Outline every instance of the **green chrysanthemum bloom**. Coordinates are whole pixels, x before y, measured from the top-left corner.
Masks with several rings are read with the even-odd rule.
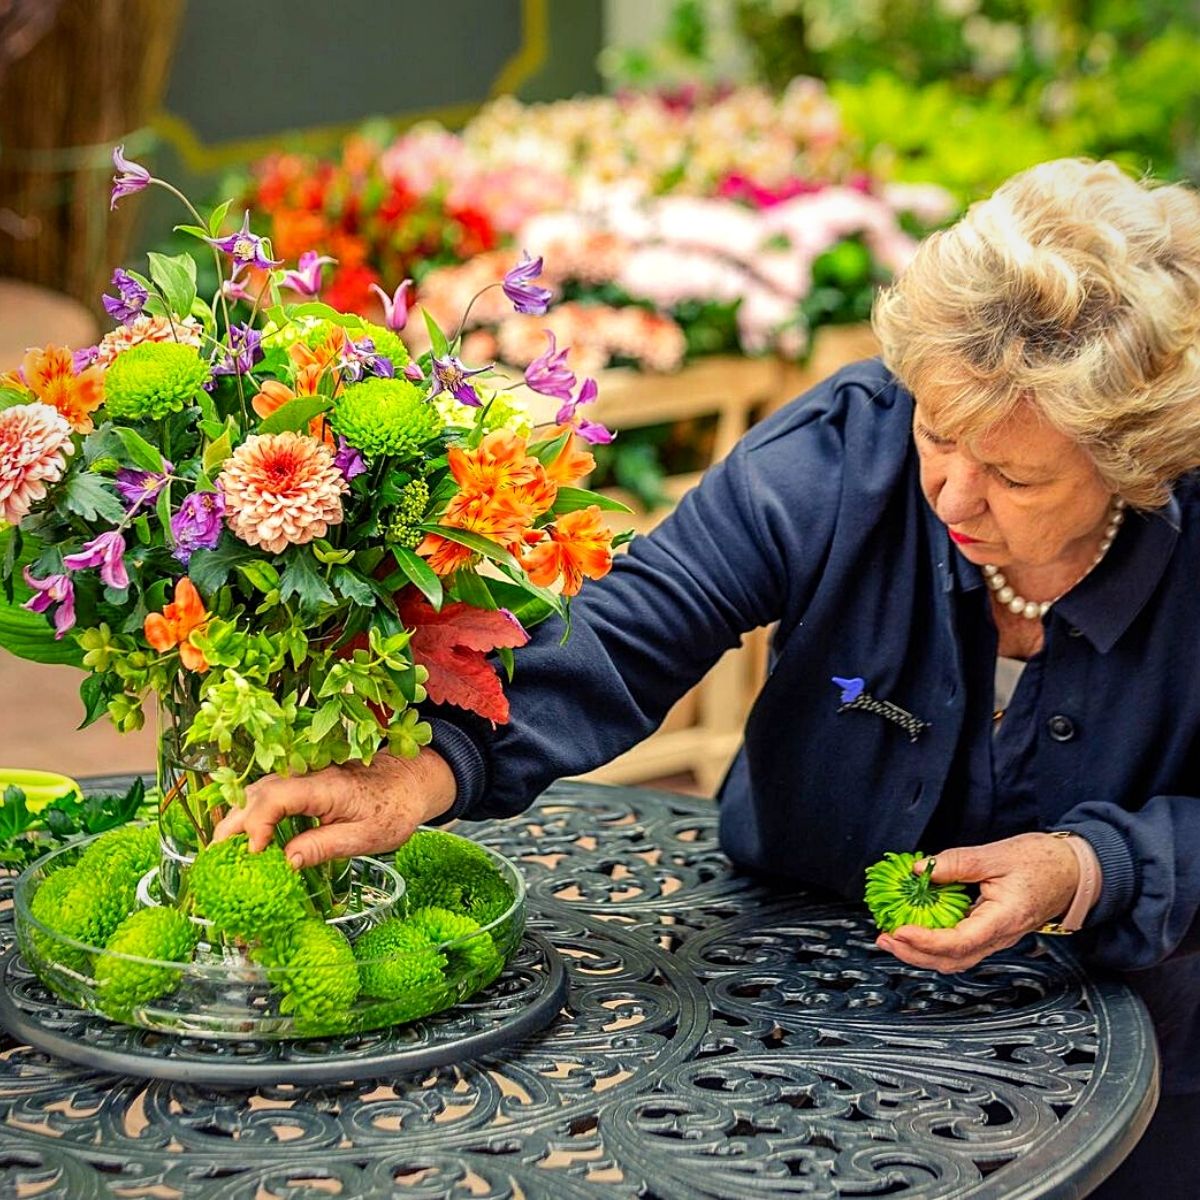
[[[481,924],[487,924],[502,915],[514,902],[513,892],[485,850],[467,840],[435,829],[419,829],[396,851],[394,865],[406,882],[406,899],[411,908],[438,907],[468,915]]]
[[[401,489],[399,502],[390,512],[385,530],[385,537],[388,542],[414,550],[426,535],[416,527],[423,520],[430,496],[428,485],[423,479],[414,479]]]
[[[503,967],[503,960],[490,934],[481,931],[479,923],[467,916],[431,905],[413,912],[409,919],[410,925],[431,940],[448,959],[448,976],[452,982],[467,978],[480,986],[494,979]]]
[[[185,914],[171,907],[153,907],[135,911],[123,920],[108,940],[104,952],[96,956],[94,974],[97,983],[98,999],[103,1010],[113,1016],[126,1017],[136,1006],[150,1002],[172,991],[180,982],[182,970],[135,959],[152,959],[183,964],[190,960],[198,939],[198,928]]]
[[[289,929],[285,946],[281,946],[278,966],[270,974],[284,994],[279,1011],[293,1014],[301,1028],[307,1033],[334,1032],[348,1025],[348,1010],[358,996],[360,985],[358,965],[349,942],[338,929],[316,918],[307,918]]]
[[[209,367],[194,347],[174,342],[142,343],[118,355],[104,374],[105,406],[109,417],[131,419],[160,419],[183,408],[195,395],[209,376]]]
[[[879,929],[888,934],[903,925],[915,925],[927,928],[951,928],[964,918],[971,904],[971,898],[962,884],[934,884],[930,878],[935,863],[931,859],[922,874],[916,876],[912,871],[913,864],[925,857],[918,851],[913,853],[886,853],[883,859],[867,868],[865,899]]]
[[[279,846],[272,844],[256,854],[249,852],[247,835],[240,834],[225,841],[211,844],[199,852],[188,876],[188,888],[199,913],[211,921],[218,931],[237,937],[257,936],[270,929],[293,924],[307,917],[305,894],[299,874],[290,864]]]
[[[33,899],[30,911],[34,918],[59,935],[95,947],[103,947],[115,929],[134,908],[138,876],[130,872],[115,875],[110,881],[104,874],[85,867],[81,863],[54,874],[40,886]],[[87,953],[40,935],[37,944],[44,957],[76,970],[82,970],[87,964]]]
[[[331,420],[333,430],[370,459],[385,455],[403,460],[415,457],[421,447],[442,429],[443,423],[435,408],[425,400],[416,386],[404,379],[371,378],[350,387],[336,401]]]
[[[120,826],[104,833],[91,843],[77,862],[76,869],[93,873],[107,887],[136,887],[142,876],[158,863],[160,850],[158,830],[154,825],[138,826]]]
[[[72,867],[57,871],[42,882],[35,893],[30,908],[32,916],[43,925],[72,937],[78,935],[70,930],[79,926],[81,915],[75,906],[67,904],[67,898],[81,877]],[[76,972],[85,973],[89,962],[86,952],[69,947],[37,930],[32,930],[31,935],[37,957]]]
[[[371,340],[376,354],[384,356],[390,360],[397,375],[410,361],[410,356],[404,343],[395,333],[382,326],[364,321],[361,332],[348,331],[355,342],[361,341],[365,337]]]
[[[391,918],[365,932],[354,945],[354,953],[359,965],[359,972],[364,994],[382,999],[394,1000],[409,997],[419,1004],[421,994],[444,994],[446,957],[438,951],[425,932],[405,920]]]

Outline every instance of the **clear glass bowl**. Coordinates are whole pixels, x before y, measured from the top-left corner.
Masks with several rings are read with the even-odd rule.
[[[58,850],[33,863],[17,880],[14,899],[16,934],[24,961],[55,994],[73,1006],[133,1025],[167,1033],[218,1039],[284,1039],[348,1034],[400,1024],[439,1012],[470,997],[496,979],[521,942],[526,918],[525,884],[521,873],[505,857],[481,845],[511,892],[512,904],[498,917],[464,935],[430,941],[433,958],[424,947],[420,963],[403,954],[381,955],[333,965],[279,966],[258,961],[266,956],[234,941],[217,939],[208,922],[192,917],[199,940],[192,961],[183,963],[116,953],[55,931],[31,913],[35,895],[54,873],[73,864],[94,838]],[[328,922],[352,943],[389,917],[408,917],[404,882],[392,866],[376,858],[353,859],[350,911]],[[137,907],[158,905],[154,868],[140,882]],[[388,980],[387,997],[366,995],[351,977]],[[155,992],[154,998],[127,1002],[125,996]]]

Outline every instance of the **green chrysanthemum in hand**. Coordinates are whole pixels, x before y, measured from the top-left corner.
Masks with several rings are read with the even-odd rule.
[[[301,1031],[311,1033],[334,1032],[346,1026],[349,1009],[359,995],[360,985],[358,965],[349,942],[339,930],[317,918],[308,918],[291,927],[275,946],[273,954],[277,964],[270,971],[270,977],[283,993],[279,1011],[293,1014]]]
[[[108,415],[114,418],[137,419],[160,419],[183,408],[195,395],[209,376],[209,368],[194,347],[174,342],[142,343],[118,355],[104,375],[105,405]]]
[[[443,423],[435,408],[425,400],[417,387],[404,379],[370,378],[348,388],[336,402],[331,419],[333,430],[369,458],[388,456],[403,460],[416,457],[421,447],[443,429]]]
[[[391,918],[364,933],[354,944],[354,954],[358,961],[363,993],[368,996],[390,1000],[408,999],[414,1015],[421,1009],[420,1016],[435,1011],[446,1003],[445,974],[447,960],[425,932],[406,920]]]
[[[911,867],[926,856],[918,853],[887,853],[882,860],[867,868],[865,900],[879,928],[889,934],[902,925],[915,925],[927,928],[951,928],[963,919],[971,905],[971,898],[960,883],[934,884],[931,878],[936,860],[930,859],[921,875],[914,874]]]
[[[188,888],[199,914],[210,920],[219,932],[238,937],[261,936],[266,930],[294,924],[308,915],[301,878],[278,845],[271,845],[257,853],[249,852],[247,835],[239,834],[225,841],[211,844],[199,852],[188,876]]]
[[[419,829],[396,852],[393,865],[405,879],[407,902],[411,910],[433,906],[468,915],[481,925],[487,924],[500,916],[512,905],[514,897],[511,889],[485,850],[467,840],[433,829]]]
[[[181,980],[181,970],[159,964],[167,962],[184,963],[190,961],[198,939],[198,928],[185,914],[171,907],[152,907],[136,911],[125,918],[109,938],[104,952],[97,956],[94,971],[100,1005],[110,1016],[127,1016],[136,1006],[150,1002],[173,990]],[[139,959],[153,959],[159,962],[146,962]]]

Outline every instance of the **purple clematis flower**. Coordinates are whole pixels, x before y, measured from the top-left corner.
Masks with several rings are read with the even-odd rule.
[[[150,183],[152,177],[147,169],[125,158],[123,153],[124,144],[114,147],[112,158],[114,166],[119,173],[113,179],[113,185],[110,202],[110,211],[115,210],[117,201],[125,196],[145,189]]]
[[[74,351],[72,355],[72,369],[76,375],[80,374],[95,363],[99,356],[99,345],[95,345]]]
[[[549,289],[534,285],[531,281],[541,275],[543,268],[543,257],[532,258],[523,250],[521,261],[507,272],[503,278],[502,289],[518,313],[541,316],[545,314],[553,295]]]
[[[305,297],[316,297],[320,292],[323,265],[336,263],[336,259],[328,256],[318,255],[316,251],[306,251],[299,256],[298,270],[288,270],[279,281],[280,287],[286,287]]]
[[[102,296],[102,303],[108,315],[121,324],[128,324],[140,315],[148,298],[147,290],[123,269],[118,268],[113,271],[111,282],[119,294],[114,297],[106,294]]]
[[[334,465],[342,472],[347,482],[368,471],[365,461],[359,450],[349,444],[344,437],[338,436],[338,448],[334,456]]]
[[[265,356],[261,347],[262,333],[247,325],[232,325],[228,336],[230,344],[227,349],[223,347],[224,357],[212,367],[212,374],[216,376],[221,375],[244,374],[252,370],[255,364]]]
[[[568,400],[559,408],[555,419],[558,424],[571,424],[582,439],[592,444],[608,444],[614,440],[615,434],[602,425],[579,417],[576,410],[579,406],[593,402],[597,398],[598,390],[594,379],[589,378],[584,380],[576,397]]]
[[[254,298],[245,286],[247,280],[238,278],[245,264],[240,264],[234,268],[229,278],[222,281],[221,290],[226,299],[235,302],[244,301],[252,303]]]
[[[413,285],[412,279],[406,279],[396,288],[391,298],[378,284],[371,284],[371,289],[377,293],[380,298],[384,312],[384,323],[386,328],[398,333],[406,327],[408,312],[408,297]]]
[[[403,369],[402,373],[404,377],[410,381],[418,383],[423,382],[425,377],[418,363],[410,361]]]
[[[474,387],[467,382],[470,377],[489,371],[491,366],[473,369],[469,369],[457,357],[432,358],[432,370],[434,386],[430,394],[430,398],[448,390],[462,403],[473,407],[480,407],[482,402]]]
[[[74,626],[76,619],[74,604],[74,586],[67,574],[55,574],[40,580],[33,578],[27,565],[23,572],[25,582],[36,594],[21,606],[35,613],[44,613],[54,604],[58,605],[54,618],[56,640],[62,638],[68,630]]]
[[[544,354],[534,359],[527,367],[524,374],[525,382],[534,391],[566,401],[571,401],[571,394],[576,382],[576,376],[564,365],[570,348],[557,351],[555,334],[545,329],[549,342],[549,348]]]
[[[373,339],[365,337],[356,341],[348,337],[346,343],[346,348],[339,362],[339,366],[348,380],[358,382],[366,372],[384,378],[394,378],[395,370],[391,359],[376,353]]]
[[[104,532],[84,544],[80,551],[64,556],[63,563],[71,572],[98,567],[101,579],[106,587],[121,590],[129,587],[129,577],[123,560],[126,549],[125,539],[120,532],[114,530]]]
[[[174,466],[169,460],[163,459],[164,472],[160,473],[131,469],[123,469],[118,472],[114,482],[116,488],[127,504],[132,515],[143,505],[152,503],[167,483]]]
[[[192,554],[199,549],[214,549],[220,540],[226,504],[223,492],[193,492],[186,497],[178,510],[170,519],[171,531],[176,544],[173,553],[174,557],[184,564],[189,562]]]
[[[251,265],[265,270],[282,265],[282,260],[273,260],[267,257],[265,239],[250,232],[249,213],[246,209],[241,230],[221,238],[205,238],[204,240],[231,257],[236,266]]]

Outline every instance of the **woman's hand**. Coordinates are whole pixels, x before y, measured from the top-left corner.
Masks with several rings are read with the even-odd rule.
[[[213,831],[216,842],[240,832],[247,833],[252,852],[266,848],[280,819],[301,814],[320,819],[320,826],[298,834],[286,846],[286,854],[297,868],[308,868],[328,859],[389,851],[404,843],[419,825],[450,809],[457,791],[453,774],[441,755],[426,747],[416,758],[398,758],[381,752],[367,767],[360,763],[333,766],[302,776],[264,778],[247,788],[247,805],[229,812]]]
[[[1078,861],[1063,839],[1042,833],[1028,833],[980,846],[945,850],[935,856],[936,862],[931,878],[936,883],[960,882],[980,884],[980,897],[966,917],[953,929],[927,929],[909,924],[876,938],[876,944],[911,965],[949,974],[968,969],[989,955],[1014,945],[1020,938],[1068,910],[1079,883]],[[926,868],[928,859],[913,864],[915,874]]]

